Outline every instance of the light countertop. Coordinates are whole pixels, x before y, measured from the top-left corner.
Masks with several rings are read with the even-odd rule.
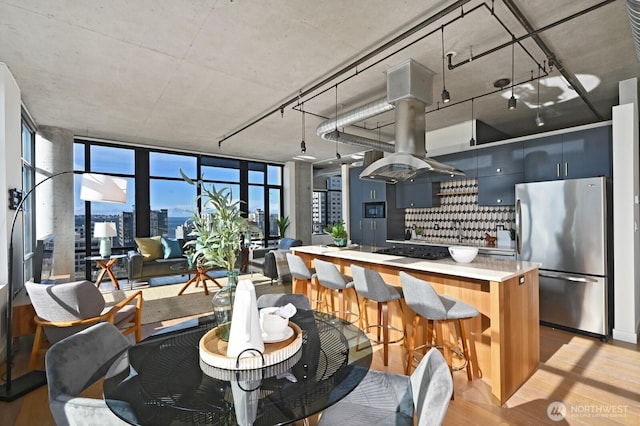
[[[509,246],[495,246],[493,247],[486,245],[486,241],[480,244],[476,243],[462,242],[462,243],[449,239],[412,239],[408,240],[387,240],[387,243],[392,244],[406,244],[417,245],[440,246],[444,247],[453,246],[467,246],[478,247],[480,253],[485,252],[505,252],[505,254],[515,254],[515,242],[512,241]]]
[[[292,247],[291,251],[314,255],[322,255],[341,259],[382,264],[410,270],[443,274],[467,278],[501,282],[538,268],[540,264],[508,259],[498,259],[481,256],[476,257],[471,263],[465,264],[456,263],[451,257],[434,261],[394,255],[374,253],[377,248],[366,246],[355,246],[344,248],[317,245],[309,246]]]

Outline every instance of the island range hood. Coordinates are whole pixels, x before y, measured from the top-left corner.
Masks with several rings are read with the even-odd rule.
[[[359,177],[363,179],[383,180],[388,183],[395,183],[421,176],[436,173],[455,175],[464,175],[464,172],[426,157],[425,138],[425,106],[432,103],[432,80],[433,72],[411,59],[409,59],[387,70],[387,96],[354,110],[344,113],[333,119],[325,121],[318,126],[317,135],[326,140],[356,145],[391,153],[373,163],[362,171]],[[393,109],[395,112],[395,143],[387,143],[338,131],[338,127],[344,127],[380,114]]]

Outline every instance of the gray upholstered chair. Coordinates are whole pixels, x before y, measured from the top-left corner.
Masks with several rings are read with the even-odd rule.
[[[472,380],[469,352],[466,333],[463,320],[478,316],[479,312],[476,308],[452,297],[438,294],[428,282],[414,277],[404,272],[400,272],[400,278],[405,297],[405,303],[417,314],[414,318],[412,336],[409,340],[407,351],[408,355],[406,373],[410,374],[413,363],[413,359],[418,348],[415,347],[418,327],[421,318],[426,318],[431,324],[426,328],[432,332],[426,336],[426,346],[430,346],[433,339],[433,330],[439,333],[439,328],[434,326],[436,322],[456,322],[459,327],[463,350],[462,354],[465,360],[468,380]],[[437,337],[437,341],[442,339]]]
[[[302,294],[265,294],[258,297],[257,302],[257,306],[259,309],[267,307],[283,306],[291,302],[298,310],[311,310],[311,305],[306,295]]]
[[[313,282],[317,277],[314,269],[308,268],[301,257],[291,253],[286,253],[286,257],[291,275],[294,280],[294,292],[296,289],[296,281],[305,282],[307,287],[306,294],[309,300],[313,302],[312,293]]]
[[[127,424],[114,414],[103,399],[81,397],[77,396],[98,380],[106,375],[111,366],[130,345],[129,340],[111,323],[99,323],[53,344],[45,356],[50,408],[57,426],[72,425],[123,425]],[[111,405],[116,406],[120,415],[135,422],[135,415],[124,401],[110,401]],[[118,368],[126,368],[126,363],[122,365],[118,364]]]
[[[336,313],[346,321],[348,316],[359,316],[359,314],[354,312],[348,311],[346,308],[344,296],[344,290],[349,289],[353,289],[358,303],[357,293],[352,279],[340,273],[335,264],[318,259],[314,259],[314,265],[321,294],[319,298],[323,304],[328,305],[325,299],[329,292],[331,308],[330,306],[331,313]],[[334,296],[334,292],[338,293],[339,307],[338,311],[335,309]]]
[[[25,284],[30,300],[36,313],[35,321],[37,326],[30,361],[30,369],[36,369],[39,357],[45,354],[47,350],[46,341],[53,344],[65,338],[98,322],[109,322],[115,324],[125,336],[134,332],[137,343],[142,339],[141,324],[142,302],[142,292],[138,291],[134,293],[112,306],[105,306],[104,297],[97,287],[91,281],[78,281],[69,283],[57,284],[41,284],[30,282]]]
[[[320,426],[331,426],[335,425],[348,426],[396,426],[403,425],[412,426],[414,414],[419,426],[439,425],[443,423],[453,392],[453,382],[451,373],[442,355],[435,349],[431,349],[423,358],[411,377],[371,370],[351,393],[337,403],[324,411],[318,424]]]
[[[351,271],[356,291],[361,298],[360,307],[360,311],[359,328],[366,331],[371,328],[377,328],[377,343],[383,343],[383,354],[384,366],[388,366],[388,345],[399,341],[403,339],[405,335],[404,315],[401,300],[403,297],[402,291],[396,287],[386,283],[382,277],[377,271],[352,264]],[[392,302],[396,300],[401,311],[402,326],[402,330],[395,328],[389,324],[388,302]],[[381,324],[370,325],[367,312],[367,303],[374,300],[377,304],[378,318],[381,318]],[[395,330],[402,333],[402,337],[392,341],[389,336],[389,330]],[[382,338],[379,334],[382,330]]]

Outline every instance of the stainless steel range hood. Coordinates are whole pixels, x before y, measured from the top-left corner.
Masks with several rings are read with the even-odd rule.
[[[395,183],[431,173],[441,173],[453,175],[465,175],[461,171],[426,157],[425,140],[425,106],[432,103],[432,80],[433,72],[411,59],[409,59],[387,70],[387,97],[351,111],[342,114],[334,119],[325,121],[318,126],[317,133],[322,139],[367,147],[392,153],[370,165],[359,175],[360,179],[369,179],[382,180],[388,183]],[[377,141],[337,131],[338,127],[346,126],[382,113],[395,108],[395,125],[396,131],[394,144]]]

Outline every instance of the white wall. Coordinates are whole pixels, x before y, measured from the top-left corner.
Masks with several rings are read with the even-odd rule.
[[[614,320],[613,339],[634,343],[638,343],[638,330],[640,319],[640,245],[638,229],[639,215],[638,201],[639,191],[639,136],[638,93],[637,78],[619,82],[620,105],[613,108],[613,142],[614,252]]]
[[[11,222],[15,212],[8,209],[8,189],[13,188],[22,188],[21,165],[21,101],[19,88],[9,69],[4,63],[0,63],[0,158],[4,159],[0,173],[0,289],[8,285],[8,251]],[[14,275],[14,280],[22,280],[22,243],[18,237],[14,242],[14,250],[15,256],[13,265]],[[7,301],[4,296],[0,301],[1,312],[0,321],[0,351],[4,359],[6,336],[6,307]],[[21,221],[19,216],[16,225],[16,229],[21,229]],[[0,294],[5,294],[3,289]]]

